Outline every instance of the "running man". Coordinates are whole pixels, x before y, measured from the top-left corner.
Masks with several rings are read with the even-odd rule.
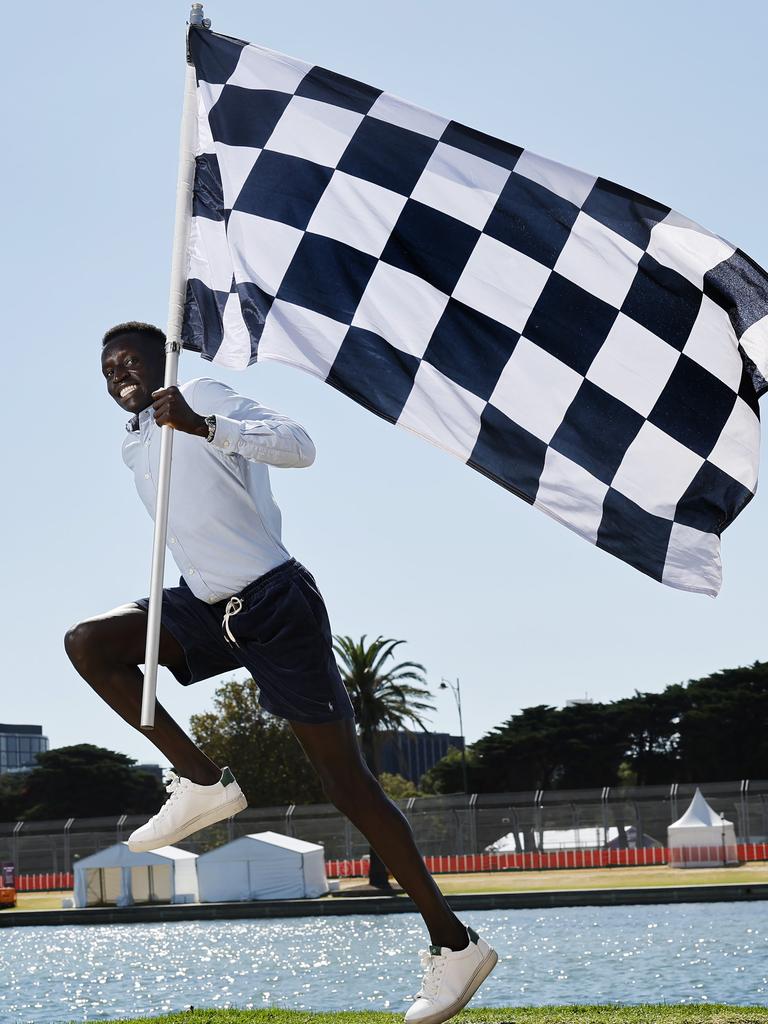
[[[311,574],[288,553],[281,540],[281,516],[269,486],[268,467],[307,467],[315,460],[314,444],[301,426],[209,377],[164,389],[165,334],[152,325],[132,321],[109,329],[102,340],[101,365],[108,393],[131,417],[121,451],[149,514],[154,517],[161,425],[175,429],[167,545],[182,575],[178,586],[164,589],[158,659],[183,686],[245,666],[259,685],[262,708],[287,720],[318,775],[329,800],[360,830],[422,914],[432,944],[420,954],[425,972],[420,992],[404,1018],[410,1024],[439,1024],[459,1012],[495,965],[497,954],[453,913],[422,860],[408,822],[367,768],[358,743],[352,705],[335,662],[330,626],[323,599]],[[149,850],[168,845],[246,808],[246,799],[229,768],[214,764],[158,702],[154,730],[147,736],[174,768],[167,788],[171,795],[158,813],[129,837],[132,850]],[[99,696],[132,727],[139,730],[148,600],[143,598],[81,622],[67,632],[64,646],[75,668]]]

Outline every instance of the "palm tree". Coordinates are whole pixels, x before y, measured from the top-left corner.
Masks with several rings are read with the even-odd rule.
[[[335,635],[334,648],[342,677],[349,692],[358,725],[362,752],[373,775],[378,778],[379,770],[376,735],[384,730],[399,730],[411,723],[428,732],[419,712],[434,709],[434,704],[425,698],[432,696],[425,685],[424,665],[409,661],[388,665],[397,647],[406,641],[379,637],[367,645],[365,634],[356,642],[349,636]],[[369,884],[378,888],[390,889],[387,869],[374,850],[370,848]]]

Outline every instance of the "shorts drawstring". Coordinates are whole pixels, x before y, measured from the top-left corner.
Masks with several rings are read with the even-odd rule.
[[[222,622],[222,626],[227,636],[232,643],[237,647],[237,642],[229,627],[229,620],[231,616],[240,612],[243,606],[243,602],[238,596],[232,596],[228,601],[225,610],[225,614]]]

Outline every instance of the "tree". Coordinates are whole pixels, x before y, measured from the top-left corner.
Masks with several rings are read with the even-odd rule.
[[[659,693],[634,693],[633,697],[605,703],[595,702],[557,708],[542,704],[521,710],[467,748],[469,787],[472,792],[525,791],[551,789],[721,781],[764,777],[768,754],[768,663],[755,662],[752,666],[724,670],[684,684],[672,684]],[[428,792],[447,793],[462,790],[458,752],[451,751],[422,778],[422,785]]]
[[[24,803],[22,795],[22,787],[25,781],[26,773],[8,773],[0,774],[0,821],[9,822],[18,820],[23,812]]]
[[[688,707],[688,696],[684,686],[678,684],[667,687],[662,693],[641,693],[636,690],[633,697],[618,701],[614,705],[621,719],[621,726],[627,745],[624,778],[627,770],[635,777],[638,785],[662,784],[680,780],[680,760],[678,747],[680,719]]]
[[[473,751],[477,760],[477,770],[472,774],[470,788],[477,792],[490,791],[520,791],[551,787],[557,780],[557,769],[561,756],[557,737],[558,709],[547,705],[537,705],[523,710],[510,718],[474,744]]]
[[[687,704],[679,719],[677,749],[681,767],[680,781],[713,781],[765,777],[768,760],[768,734],[765,727],[768,720],[768,663],[756,662],[749,666],[723,670],[697,680],[689,681],[685,689]]]
[[[450,744],[444,756],[429,769],[420,779],[420,788],[427,794],[439,794],[464,793],[462,751]],[[477,784],[478,772],[478,760],[473,747],[471,745],[466,748],[466,757],[468,788],[471,793],[479,791]]]
[[[298,743],[287,721],[264,711],[258,703],[258,685],[250,678],[241,682],[233,680],[222,683],[214,693],[214,711],[192,715],[189,728],[195,741],[218,765],[229,765],[236,774],[240,785],[252,806],[313,803],[323,802],[325,798],[319,778]]]
[[[362,751],[369,768],[376,778],[379,772],[376,744],[376,733],[385,730],[399,730],[412,723],[427,732],[421,717],[421,712],[434,709],[434,704],[426,698],[432,696],[425,685],[424,665],[409,661],[392,664],[395,650],[405,641],[380,636],[367,645],[365,634],[357,642],[348,636],[336,635],[334,639],[334,648],[342,677],[348,690],[357,721]],[[390,888],[387,869],[372,848],[370,854],[369,883],[380,888]]]
[[[24,819],[59,819],[73,817],[116,816],[122,814],[152,814],[158,810],[167,795],[156,776],[134,769],[135,760],[121,753],[86,743],[53,749],[39,754],[37,766],[30,772],[22,786],[23,814]]]
[[[402,800],[414,797],[420,797],[425,795],[412,781],[397,773],[392,773],[382,772],[379,776],[379,781],[385,793],[393,800]]]

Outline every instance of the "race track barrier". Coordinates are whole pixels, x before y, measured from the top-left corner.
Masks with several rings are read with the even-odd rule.
[[[698,862],[703,865],[720,866],[726,861],[736,859],[740,862],[768,860],[768,843],[742,843],[735,846],[729,844],[724,852],[721,846],[686,847],[670,849],[663,847],[649,847],[638,849],[589,849],[514,853],[494,853],[429,856],[424,858],[427,867],[432,874],[489,872],[511,870],[547,870],[664,865],[674,866],[682,862]],[[364,877],[368,872],[368,858],[351,860],[331,860],[326,862],[326,871],[329,878]]]
[[[16,876],[15,887],[17,892],[35,892],[69,890],[74,888],[74,874],[70,872],[50,872],[48,873],[41,873],[21,875]]]
[[[649,847],[638,849],[589,849],[518,853],[514,852],[428,856],[424,858],[427,867],[432,874],[494,872],[510,870],[551,870],[666,865],[697,862],[703,865],[720,866],[726,861],[736,860],[740,863],[751,861],[768,861],[768,843],[741,843],[734,845],[729,843],[724,852],[721,845],[679,848]],[[70,872],[51,872],[20,875],[16,877],[17,892],[35,892],[69,890],[74,887],[74,875]],[[369,867],[368,857],[358,859],[326,861],[326,873],[329,878],[351,878],[367,876]]]

